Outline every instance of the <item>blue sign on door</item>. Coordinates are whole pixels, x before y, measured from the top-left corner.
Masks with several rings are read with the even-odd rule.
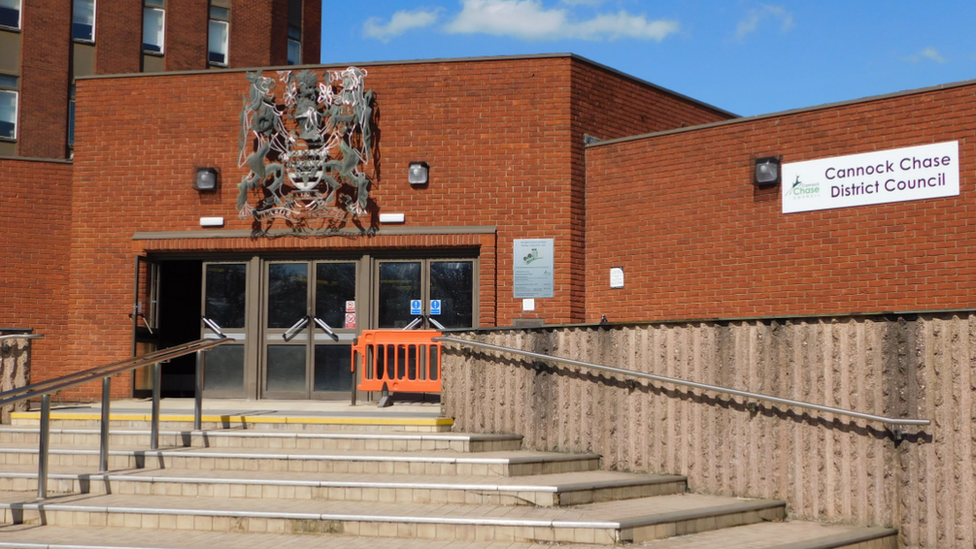
[[[441,300],[430,300],[430,315],[441,315]]]
[[[422,300],[411,300],[410,305],[411,310],[410,315],[418,315],[422,314]]]

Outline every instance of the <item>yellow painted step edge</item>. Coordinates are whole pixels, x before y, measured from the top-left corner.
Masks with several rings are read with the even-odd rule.
[[[436,426],[453,425],[453,418],[357,418],[335,417],[279,416],[251,416],[203,415],[202,422],[241,423],[329,424],[352,425],[393,425]],[[102,415],[98,414],[57,413],[53,411],[49,417],[53,420],[76,420],[83,421],[100,420]],[[110,414],[110,421],[151,421],[151,414]],[[160,422],[192,422],[195,418],[191,415],[160,415]],[[13,419],[40,419],[40,412],[14,412],[9,416]]]

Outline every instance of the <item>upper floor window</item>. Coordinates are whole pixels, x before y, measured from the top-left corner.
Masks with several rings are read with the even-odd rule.
[[[208,60],[211,64],[226,66],[228,61],[229,21],[230,13],[229,9],[211,5],[210,8]]]
[[[86,42],[94,42],[95,38],[95,0],[73,0],[72,23],[72,35],[73,39]]]
[[[293,27],[289,27],[288,36],[289,34],[287,57],[287,64],[292,65],[297,65],[301,64],[301,30]]]
[[[304,0],[289,0],[288,5],[288,32],[287,55],[287,64],[292,65],[297,65],[301,64],[301,45],[302,31],[303,9]]]
[[[143,50],[147,52],[163,53],[164,49],[165,7],[164,0],[144,0],[143,29]]]
[[[0,140],[16,140],[17,136],[18,95],[18,77],[9,75],[0,75]]]
[[[0,27],[6,27],[19,29],[20,27],[21,0],[0,0]]]

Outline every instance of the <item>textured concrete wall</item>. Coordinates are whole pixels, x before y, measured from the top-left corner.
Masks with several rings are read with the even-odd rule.
[[[0,340],[0,394],[30,384],[30,371],[31,367],[30,354],[31,341],[27,339],[13,338]],[[10,424],[10,412],[26,410],[28,405],[27,400],[0,407],[0,424]],[[1,331],[0,335],[5,335]]]
[[[974,396],[976,389],[976,313],[927,317],[876,317],[667,324],[478,332],[459,337],[590,362],[887,416],[932,419],[931,427],[906,429],[905,439],[898,443],[883,424],[761,402],[754,408],[743,398],[584,370],[570,366],[534,364],[531,360],[450,345],[444,355],[444,408],[455,420],[456,431],[522,434],[531,449],[599,452],[610,469],[686,474],[693,492],[785,499],[794,517],[824,521],[897,527],[904,547],[973,547],[976,439]]]

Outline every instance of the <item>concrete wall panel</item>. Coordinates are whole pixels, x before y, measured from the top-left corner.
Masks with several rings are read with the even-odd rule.
[[[904,547],[973,547],[975,514],[972,494],[976,491],[976,440],[974,394],[976,390],[976,313],[928,316],[831,318],[634,325],[483,332],[461,336],[498,345],[885,416],[932,419],[930,427],[906,427],[901,441],[881,423],[738,397],[564,365],[542,365],[530,359],[451,346],[445,353],[443,405],[459,431],[523,434],[527,449],[599,452],[607,469],[686,474],[692,492],[785,499],[793,517],[820,521],[897,527]]]

